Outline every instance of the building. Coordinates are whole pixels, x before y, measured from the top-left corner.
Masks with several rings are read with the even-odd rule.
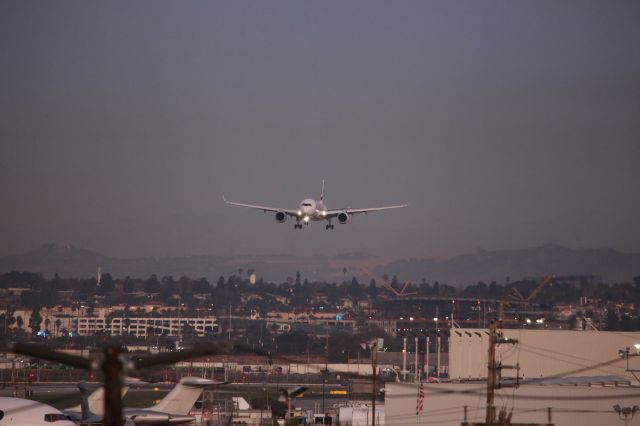
[[[616,376],[636,382],[631,370],[640,370],[640,356],[629,358],[629,365],[624,357],[619,357],[619,352],[630,348],[634,354],[640,349],[640,332],[575,331],[569,330],[503,329],[503,337],[519,340],[517,345],[497,345],[496,360],[505,365],[519,365],[519,376],[528,379],[541,378],[553,376],[561,377],[576,376]],[[451,380],[483,379],[487,377],[488,348],[489,340],[488,330],[453,328],[451,332],[449,343],[449,376]],[[515,370],[506,370],[501,373],[507,377],[515,377]]]
[[[507,387],[496,390],[496,401],[498,410],[502,407],[513,413],[512,423],[541,424],[595,426],[625,424],[613,406],[632,407],[637,404],[640,387],[590,384],[577,384],[568,382],[564,385],[554,384],[523,385],[517,388]],[[460,426],[465,420],[469,422],[483,422],[485,418],[486,383],[423,383],[424,394],[423,409],[419,414],[416,409],[418,397],[419,383],[398,383],[388,382],[385,387],[385,416],[386,426],[417,425]],[[629,424],[639,424],[640,417],[636,416],[633,420],[629,417]]]
[[[106,317],[89,317],[77,317],[77,331],[79,335],[92,335],[99,331],[104,331],[111,335],[117,335],[130,334],[138,337],[145,338],[152,335],[156,336],[180,336],[187,331],[187,327],[192,330],[195,335],[202,336],[220,333],[220,328],[216,317],[211,316],[204,317],[117,317],[109,319]]]
[[[356,321],[348,318],[341,313],[337,312],[312,312],[306,311],[304,312],[269,312],[266,319],[268,328],[278,333],[296,330],[302,331],[317,335],[325,335],[330,328],[334,331],[337,329],[345,329],[345,331],[353,331],[356,325]]]
[[[157,308],[156,305],[130,308],[131,317],[124,314],[125,306],[93,308],[87,306],[42,308],[40,312],[41,319],[40,330],[48,335],[56,337],[68,333],[77,333],[84,336],[92,335],[98,332],[105,332],[112,335],[120,335],[128,333],[138,337],[146,337],[150,335],[180,336],[184,332],[186,327],[192,329],[195,335],[200,336],[220,333],[220,327],[216,317],[212,315],[193,317],[181,316],[175,312],[171,312],[172,308],[161,307],[165,316],[152,317],[144,314]],[[7,313],[16,319],[10,328],[18,328],[28,331],[32,310],[14,310]],[[4,310],[0,310],[0,315],[8,312]],[[22,318],[19,323],[16,318]],[[114,313],[120,316],[114,317]]]

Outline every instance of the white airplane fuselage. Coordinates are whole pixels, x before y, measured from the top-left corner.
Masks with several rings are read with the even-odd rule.
[[[302,221],[306,222],[311,221],[320,221],[326,219],[326,214],[328,210],[324,204],[322,200],[316,200],[308,198],[301,201],[299,205],[298,215]]]
[[[0,397],[0,411],[2,414],[0,421],[0,426],[36,426],[54,424],[57,426],[77,426],[67,416],[57,409],[49,405],[35,401],[26,399],[9,397]]]

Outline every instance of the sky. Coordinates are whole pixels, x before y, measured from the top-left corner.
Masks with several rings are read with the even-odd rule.
[[[624,251],[640,251],[640,2],[630,1],[320,1],[233,1],[41,2],[4,0],[0,10],[0,255],[18,254],[48,242],[67,243],[117,257],[264,254],[330,255],[362,251],[388,257],[444,257],[479,249],[524,248],[552,242],[570,247],[611,247]],[[409,208],[355,217],[329,232],[320,224],[298,231],[291,221],[279,225],[271,214],[224,205],[222,195],[235,201],[295,209],[304,197],[318,197],[325,178],[328,208],[410,204]]]

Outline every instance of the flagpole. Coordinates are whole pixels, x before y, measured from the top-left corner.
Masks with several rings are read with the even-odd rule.
[[[424,389],[423,385],[422,378],[420,378],[418,389],[418,395],[416,405],[416,424],[419,425],[419,416],[422,411],[423,411],[424,399]]]

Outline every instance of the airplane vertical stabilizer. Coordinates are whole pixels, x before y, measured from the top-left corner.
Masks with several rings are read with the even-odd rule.
[[[85,403],[88,410],[92,415],[104,415],[104,388],[102,387],[95,389],[92,393],[88,395],[88,388],[84,382],[82,382],[78,385],[80,390],[82,402]],[[83,411],[82,403],[81,404],[65,409],[64,411],[74,412],[73,411],[79,412]],[[124,386],[121,390],[121,396],[124,398],[129,389],[129,386]]]
[[[216,382],[210,380],[196,377],[183,377],[177,385],[157,404],[149,408],[150,410],[172,414],[187,415],[201,394],[204,388],[213,385],[220,383]]]

